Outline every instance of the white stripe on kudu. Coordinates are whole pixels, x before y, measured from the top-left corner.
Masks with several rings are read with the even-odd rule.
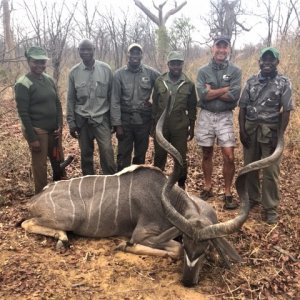
[[[81,186],[83,178],[82,176],[80,179],[80,180],[78,188],[80,198],[82,202],[84,202],[82,198],[81,190]]]
[[[106,185],[106,182],[107,176],[105,176],[103,181],[103,185],[101,197],[99,205],[99,214],[98,221],[95,231],[95,235],[98,231],[100,226],[101,213],[102,209],[102,204],[104,197]]]
[[[117,176],[117,181],[118,187],[117,192],[116,203],[115,218],[115,222],[114,220],[115,226],[116,230],[118,228],[118,224],[117,220],[119,211],[119,207],[120,191],[120,176]]]
[[[132,173],[130,178],[129,193],[129,205],[130,215],[131,223],[133,219],[132,212],[132,189],[133,177],[133,173]]]
[[[56,186],[57,182],[56,181],[53,185],[53,188],[49,194],[49,198],[51,203],[53,207],[53,212],[56,219],[56,209],[55,204],[52,198],[52,194]]]
[[[97,179],[100,177],[95,177],[95,179],[93,185],[92,199],[89,207],[88,219],[87,224],[87,229],[88,229],[90,225],[91,215],[93,207],[93,203],[95,199],[95,190]]]
[[[72,226],[74,225],[75,219],[75,206],[71,196],[71,186],[72,182],[74,179],[73,177],[69,182],[68,193],[71,204],[73,210],[72,219]]]

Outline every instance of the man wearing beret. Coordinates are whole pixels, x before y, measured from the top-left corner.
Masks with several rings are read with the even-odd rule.
[[[118,140],[118,144],[117,165],[118,171],[133,164],[145,164],[145,158],[149,143],[149,138],[152,121],[152,104],[150,100],[155,80],[161,73],[146,65],[141,63],[143,56],[143,50],[140,44],[134,43],[128,47],[128,64],[115,71],[113,82],[111,102],[111,120],[116,132],[116,136]],[[132,153],[134,149],[134,154],[132,159]]]
[[[53,147],[58,139],[59,151],[63,157],[63,151],[61,143],[62,125],[62,109],[61,104],[53,78],[45,73],[48,58],[46,52],[43,48],[36,46],[31,46],[25,53],[30,71],[18,79],[15,85],[15,96],[18,113],[22,126],[22,131],[25,138],[28,143],[31,155],[32,167],[35,189],[36,194],[42,191],[47,184],[47,157],[49,158],[53,169],[53,176],[55,179],[55,164],[56,160],[53,154]]]
[[[291,84],[288,78],[282,75],[277,72],[277,67],[279,63],[279,51],[275,48],[269,47],[261,50],[259,61],[260,73],[249,78],[243,91],[239,103],[240,110],[239,115],[240,139],[244,147],[244,161],[245,165],[269,156],[274,152],[277,142],[277,137],[279,132],[283,133],[286,129],[289,122],[290,115],[290,111],[294,109]],[[260,188],[259,171],[250,172],[247,176],[247,186],[250,203],[250,208],[260,203],[263,207],[262,219],[269,224],[275,224],[278,219],[277,208],[279,204],[280,196],[278,181],[280,160],[263,170],[262,183]]]
[[[204,177],[204,186],[200,194],[200,196],[204,201],[213,196],[212,186],[213,156],[213,146],[217,138],[217,144],[221,147],[223,158],[224,196],[224,209],[235,209],[237,205],[232,196],[231,189],[233,179],[235,171],[234,156],[234,148],[236,144],[233,126],[233,111],[237,104],[240,95],[241,87],[241,70],[235,65],[229,61],[230,47],[230,39],[226,36],[217,36],[214,40],[212,48],[212,59],[208,64],[200,68],[198,72],[196,85],[199,98],[199,105],[201,109],[195,128],[195,137],[198,144],[202,149],[203,154],[202,161],[202,166]]]
[[[171,112],[167,117],[163,129],[163,133],[165,137],[180,153],[183,159],[184,167],[177,184],[182,188],[185,189],[185,183],[187,176],[187,162],[186,158],[187,150],[187,141],[193,139],[194,135],[194,127],[196,116],[196,110],[197,100],[195,86],[193,82],[182,72],[184,61],[183,53],[176,51],[171,51],[168,56],[168,65],[169,71],[162,75],[156,80],[152,97],[153,101],[153,116],[155,124],[157,123],[168,102],[169,98],[171,98]],[[164,170],[167,157],[167,152],[159,146],[159,144],[155,141],[155,146],[154,165]]]

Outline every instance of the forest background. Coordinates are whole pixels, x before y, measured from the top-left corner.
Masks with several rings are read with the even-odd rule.
[[[267,0],[253,1],[250,8],[245,0],[209,0],[202,4],[208,7],[205,14],[201,14],[201,0],[193,10],[199,10],[198,20],[202,23],[201,28],[184,12],[190,1],[128,1],[128,7],[110,6],[105,7],[103,3],[85,0],[79,1],[30,1],[2,0],[0,19],[2,26],[0,37],[0,227],[0,299],[207,299],[298,299],[300,292],[299,263],[300,137],[299,95],[300,91],[299,33],[300,27],[300,0]],[[247,78],[258,71],[259,50],[266,46],[276,46],[281,52],[279,71],[291,79],[293,86],[293,97],[296,104],[285,138],[285,147],[281,171],[281,187],[282,197],[279,223],[274,226],[265,225],[261,220],[259,207],[251,212],[249,219],[240,232],[229,237],[243,258],[243,262],[234,266],[229,270],[225,269],[220,262],[213,259],[209,260],[200,275],[201,280],[198,286],[192,289],[184,289],[180,283],[180,273],[181,263],[166,259],[134,256],[110,251],[119,239],[93,240],[71,236],[71,248],[65,253],[55,253],[55,242],[49,238],[26,235],[16,224],[26,214],[28,201],[33,193],[32,177],[28,149],[21,133],[14,100],[13,86],[17,78],[29,70],[24,55],[24,50],[33,45],[40,45],[46,49],[50,58],[46,71],[53,76],[57,84],[64,111],[66,106],[67,77],[69,69],[80,60],[76,49],[81,38],[90,38],[96,45],[96,58],[110,64],[113,71],[126,63],[127,46],[133,42],[139,42],[144,48],[143,62],[162,71],[166,71],[166,55],[171,50],[183,50],[185,57],[185,71],[194,81],[198,68],[209,61],[212,38],[217,34],[225,34],[231,37],[233,47],[231,58],[243,70],[243,85]],[[203,180],[201,168],[201,153],[193,140],[189,145],[189,161],[190,167],[187,191],[199,194]],[[220,198],[223,184],[220,152],[215,155],[214,186],[217,195],[211,202],[217,211],[220,221],[234,216],[235,212],[224,212]],[[75,154],[75,160],[68,170],[69,177],[80,176],[78,144],[69,136],[66,124],[63,135],[65,152]],[[241,146],[238,142],[236,153],[237,172],[243,165]],[[151,142],[146,161],[152,163],[153,145]],[[248,34],[257,29],[259,33],[250,40]],[[235,111],[236,134],[238,139],[238,130]],[[170,172],[170,164],[166,171]]]

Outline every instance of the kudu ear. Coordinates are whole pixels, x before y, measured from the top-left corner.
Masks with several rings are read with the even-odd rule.
[[[242,260],[240,256],[235,249],[225,238],[221,237],[218,238],[214,239],[211,240],[211,241],[218,252],[228,267],[230,267],[230,263],[229,260],[233,262],[239,262]]]

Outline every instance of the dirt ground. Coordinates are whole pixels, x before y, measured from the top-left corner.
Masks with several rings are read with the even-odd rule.
[[[226,269],[214,254],[209,257],[200,274],[200,282],[196,287],[186,288],[181,285],[181,276],[182,262],[166,258],[138,256],[112,250],[122,240],[117,237],[106,239],[89,239],[70,234],[70,248],[65,251],[58,252],[55,248],[56,242],[51,238],[36,235],[26,234],[18,224],[26,216],[28,202],[33,193],[28,152],[21,135],[14,110],[6,114],[1,126],[0,171],[0,299],[122,299],[126,300],[145,299],[252,299],[300,299],[299,211],[300,189],[299,183],[300,165],[299,149],[292,145],[287,145],[282,159],[281,178],[282,201],[279,209],[280,221],[274,225],[268,225],[261,221],[261,207],[257,207],[252,210],[248,220],[239,232],[228,237],[242,257],[242,263],[232,265],[231,269]],[[214,192],[216,197],[208,201],[215,207],[220,221],[231,219],[238,211],[223,211],[221,198],[223,186],[220,153],[216,151],[214,175]],[[198,194],[202,183],[201,154],[193,141],[189,146],[189,158],[190,166],[187,192]],[[68,170],[69,177],[80,175],[78,149],[77,144],[65,132],[64,139],[65,152],[76,154],[75,160]],[[236,152],[236,164],[237,170],[243,165],[239,146]],[[151,163],[152,143],[146,160]],[[8,103],[6,109],[13,105]]]

